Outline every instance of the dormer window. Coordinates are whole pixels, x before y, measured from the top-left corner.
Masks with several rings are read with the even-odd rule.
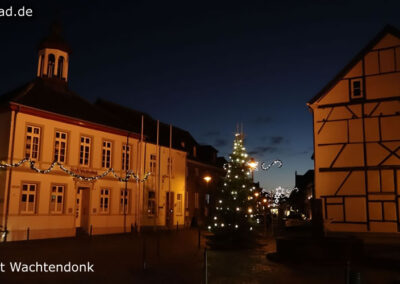
[[[49,54],[48,59],[48,65],[47,76],[50,78],[54,76],[55,62],[55,58],[54,54]]]
[[[363,98],[364,96],[362,80],[360,77],[359,79],[355,79],[351,80],[351,97],[352,99],[356,99]]]

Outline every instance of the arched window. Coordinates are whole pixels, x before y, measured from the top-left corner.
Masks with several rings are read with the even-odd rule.
[[[48,65],[47,76],[50,78],[54,76],[55,61],[55,57],[54,54],[49,54],[48,59]]]
[[[60,56],[58,60],[58,65],[57,76],[62,79],[63,79],[63,71],[64,57],[62,56]]]

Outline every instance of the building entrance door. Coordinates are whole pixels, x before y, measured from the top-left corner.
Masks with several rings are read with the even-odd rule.
[[[77,191],[76,200],[76,216],[75,214],[76,219],[75,223],[78,230],[86,233],[89,233],[89,199],[90,189],[86,187],[78,187]]]
[[[166,226],[170,228],[171,227],[175,224],[173,222],[174,208],[174,193],[172,192],[167,192],[166,195]]]

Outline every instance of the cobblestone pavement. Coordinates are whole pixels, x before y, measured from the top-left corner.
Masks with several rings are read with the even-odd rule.
[[[198,231],[194,230],[164,231],[166,232],[136,234],[97,236],[92,238],[41,240],[0,244],[0,262],[19,261],[26,263],[44,262],[56,264],[64,264],[70,261],[74,263],[85,263],[89,261],[94,264],[95,273],[0,273],[0,283],[116,283],[204,283],[204,239],[201,244],[202,248],[198,250]],[[345,263],[310,263],[294,260],[288,263],[272,262],[265,257],[266,253],[275,251],[275,242],[272,237],[262,239],[260,248],[252,250],[224,251],[208,251],[208,283],[345,283]],[[361,272],[362,283],[400,283],[400,271],[390,267],[370,265],[364,263],[351,266],[353,270]],[[145,258],[146,270],[142,269]],[[144,242],[146,248],[144,253]]]
[[[254,250],[230,251],[211,251],[208,253],[209,269],[209,283],[249,283],[318,283],[328,284],[339,283],[345,283],[345,263],[335,262],[326,262],[312,263],[294,259],[289,262],[274,262],[269,260],[265,257],[266,253],[274,252],[276,251],[274,239],[270,238],[262,241],[263,245],[261,248]],[[381,266],[377,267],[374,263],[361,263],[356,264],[351,264],[351,270],[361,273],[361,283],[400,283],[400,271],[392,267],[388,268]]]
[[[96,236],[91,239],[87,237],[76,239],[72,238],[64,239],[41,240],[0,244],[0,262],[19,261],[27,263],[43,262],[57,264],[64,264],[70,262],[79,264],[89,262],[94,264],[95,273],[15,273],[8,272],[0,274],[0,283],[111,283],[115,284],[120,283],[198,283],[201,278],[203,261],[203,250],[198,249],[198,233],[194,230],[185,230],[183,231],[166,231],[157,233],[142,233],[138,235],[116,235]],[[144,253],[145,255],[146,270],[143,269],[143,258]],[[145,254],[143,249],[144,242],[146,244]]]

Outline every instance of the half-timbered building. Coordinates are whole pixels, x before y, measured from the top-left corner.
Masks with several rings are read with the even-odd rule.
[[[399,232],[400,196],[400,30],[389,26],[384,29],[324,88],[308,103],[313,115],[315,164],[315,197],[322,200],[323,211],[326,229],[334,231],[374,232]]]

